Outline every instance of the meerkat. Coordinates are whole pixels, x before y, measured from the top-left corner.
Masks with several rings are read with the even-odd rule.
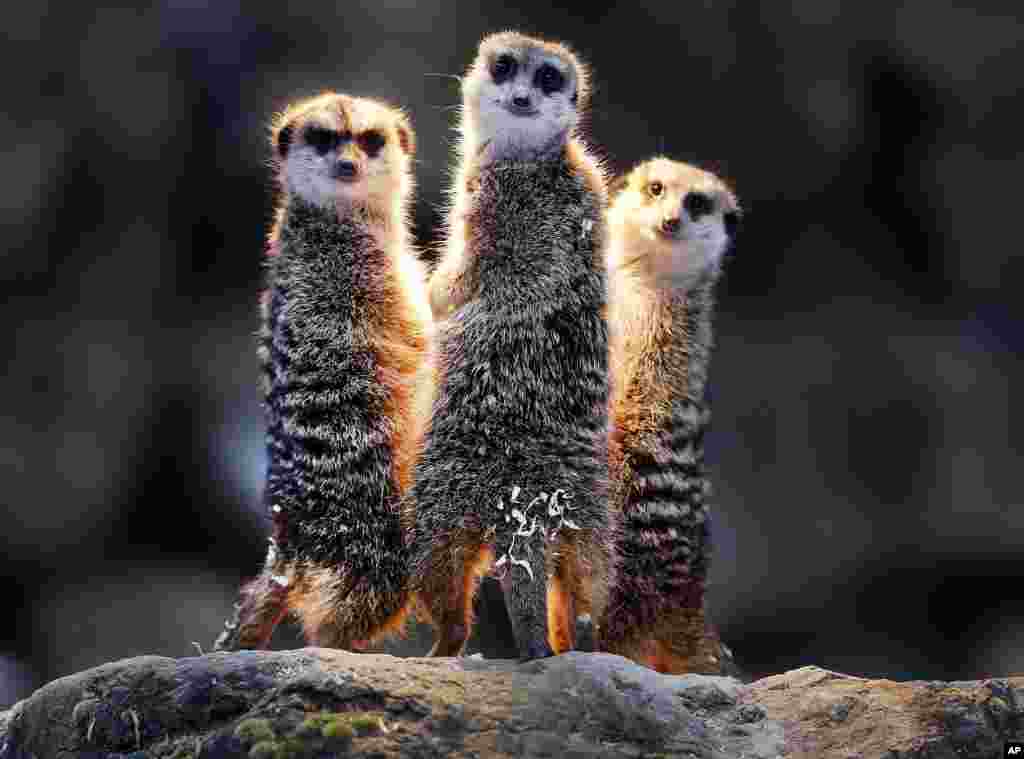
[[[459,154],[443,256],[430,282],[432,306],[438,316],[436,399],[410,499],[415,507],[411,540],[417,591],[438,634],[431,656],[459,655],[472,627],[472,604],[480,578],[493,572],[500,580],[522,660],[540,658],[572,648],[576,613],[602,606],[612,562],[607,490],[607,340],[604,244],[605,176],[578,135],[578,120],[588,95],[586,70],[567,47],[506,31],[484,38],[462,84]]]
[[[719,672],[728,653],[705,618],[704,596],[710,550],[708,511],[709,484],[703,461],[703,436],[710,417],[705,390],[712,341],[713,292],[724,257],[734,241],[741,210],[733,192],[715,175],[685,164],[658,157],[640,164],[612,185],[608,222],[610,361],[612,375],[610,465],[621,520],[618,547],[620,570],[598,629],[601,650],[621,654],[664,673]]]
[[[400,499],[408,490],[429,407],[431,387],[427,351],[431,321],[424,271],[412,247],[407,212],[413,189],[410,164],[415,151],[415,133],[403,112],[377,101],[329,92],[288,107],[273,123],[271,142],[281,197],[268,245],[268,286],[261,301],[262,321],[259,350],[263,373],[269,461],[265,495],[274,529],[263,572],[243,588],[235,616],[216,643],[218,649],[265,648],[277,623],[290,612],[298,618],[311,645],[360,649],[400,627],[413,604]]]

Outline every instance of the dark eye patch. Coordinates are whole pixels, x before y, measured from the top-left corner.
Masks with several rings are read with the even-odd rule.
[[[545,64],[537,69],[534,80],[534,84],[542,90],[545,95],[550,95],[563,89],[565,85],[565,77],[557,68],[550,64]]]
[[[375,130],[369,130],[359,135],[358,140],[359,145],[368,156],[373,157],[377,155],[386,143],[386,138],[383,133]]]
[[[501,84],[514,76],[518,65],[514,57],[508,54],[503,54],[495,58],[491,65],[490,70],[493,81],[497,84]]]
[[[342,140],[342,136],[337,131],[315,126],[310,126],[305,130],[304,135],[305,142],[316,150],[318,154],[323,155],[339,146]]]
[[[713,199],[708,195],[702,192],[692,191],[685,196],[683,203],[686,210],[694,221],[703,216],[713,213],[715,209],[715,204]]]

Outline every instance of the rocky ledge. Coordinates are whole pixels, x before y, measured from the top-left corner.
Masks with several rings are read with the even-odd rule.
[[[0,715],[0,759],[59,757],[111,759],[230,757],[273,758],[353,756],[378,757],[696,757],[703,759],[798,757],[857,759],[985,759],[1001,756],[1004,740],[1024,737],[1024,677],[968,682],[896,682],[864,679],[807,667],[745,685],[733,678],[694,675],[663,676],[608,654],[573,653],[530,663],[478,659],[407,659],[310,648],[295,651],[219,653],[190,658],[139,657],[116,662],[52,682]]]

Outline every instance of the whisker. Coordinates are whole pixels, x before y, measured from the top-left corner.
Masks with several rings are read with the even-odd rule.
[[[615,270],[626,270],[628,269],[641,260],[646,257],[646,254],[640,254],[622,262],[615,267]]]
[[[461,83],[463,79],[461,76],[443,73],[428,72],[424,72],[422,76],[430,76],[453,79]]]

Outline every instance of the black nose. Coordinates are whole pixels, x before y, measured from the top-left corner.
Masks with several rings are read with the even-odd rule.
[[[357,167],[355,163],[347,160],[340,160],[335,165],[333,171],[335,179],[353,179],[357,174]]]
[[[714,203],[711,197],[701,192],[690,192],[685,197],[683,203],[685,209],[690,216],[691,220],[696,221],[702,216],[710,214],[714,211]]]
[[[680,219],[677,217],[673,218],[664,218],[661,225],[662,230],[667,234],[676,234],[680,227]]]
[[[531,99],[527,96],[513,96],[513,103],[516,107],[524,110],[530,108],[531,104]]]

